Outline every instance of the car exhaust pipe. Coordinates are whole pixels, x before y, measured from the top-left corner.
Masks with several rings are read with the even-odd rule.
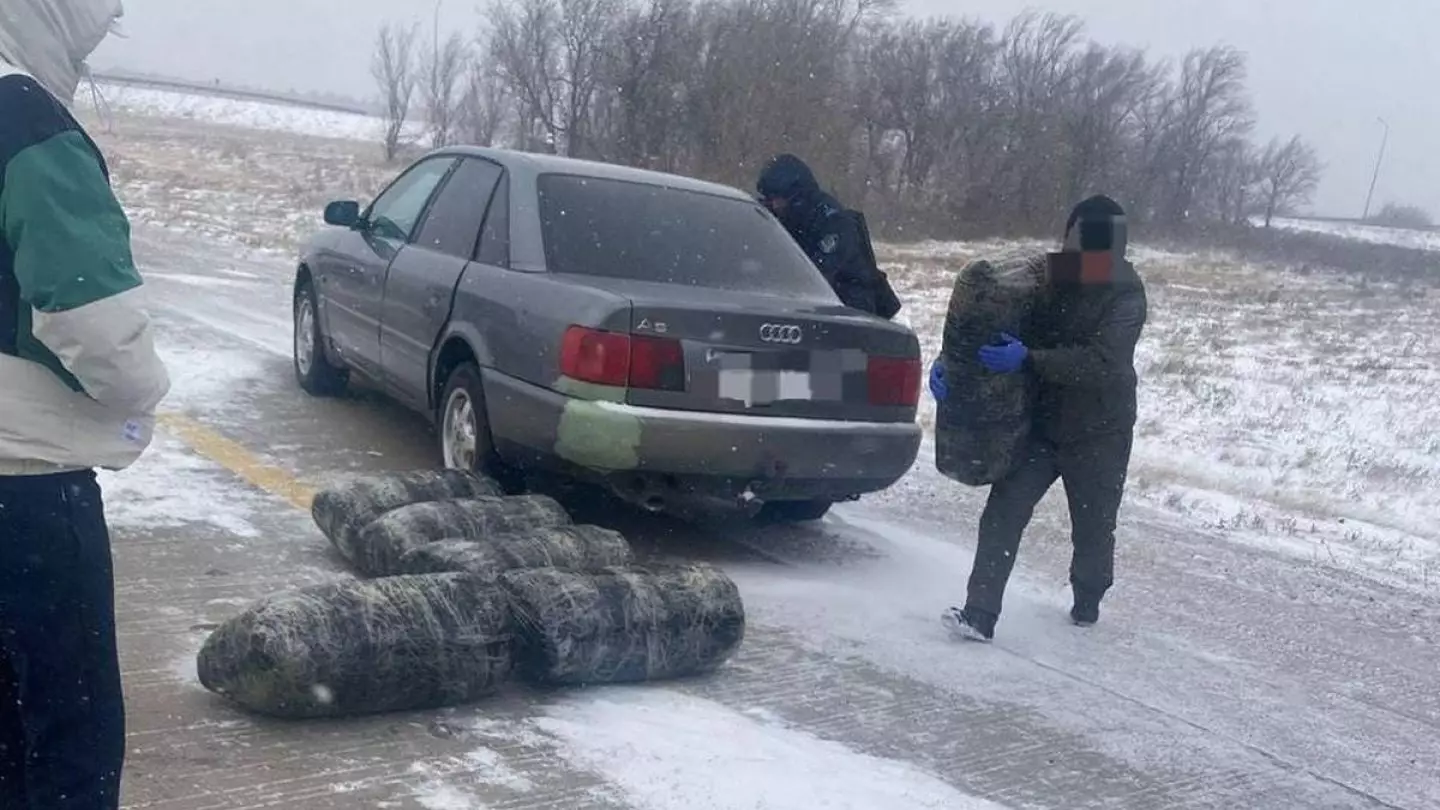
[[[626,500],[637,505],[651,514],[659,514],[669,511],[669,496],[676,488],[674,481],[655,476],[638,475],[631,478],[619,494]]]

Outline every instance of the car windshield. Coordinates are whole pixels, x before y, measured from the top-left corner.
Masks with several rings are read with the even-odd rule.
[[[547,265],[552,272],[628,279],[711,288],[760,291],[785,295],[830,297],[828,285],[784,231],[756,203],[651,184],[548,173],[539,178],[539,204]]]

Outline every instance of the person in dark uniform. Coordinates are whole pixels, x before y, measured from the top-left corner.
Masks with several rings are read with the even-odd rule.
[[[884,299],[889,291],[888,284],[875,266],[868,239],[860,220],[844,207],[832,196],[822,191],[811,168],[801,159],[791,154],[782,154],[771,159],[764,168],[757,183],[757,195],[779,220],[817,267],[845,306],[888,318]]]
[[[980,524],[978,546],[964,608],[949,608],[943,619],[965,639],[991,640],[1022,536],[1036,506],[1058,478],[1064,483],[1072,525],[1073,554],[1070,577],[1074,600],[1070,616],[1075,625],[1089,626],[1098,621],[1100,604],[1113,582],[1115,531],[1128,468],[1137,413],[1137,377],[1132,360],[1147,317],[1147,296],[1140,275],[1126,258],[1125,212],[1113,199],[1097,195],[1077,204],[1067,220],[1062,251],[1051,255],[1046,289],[1026,332],[1028,343],[1010,334],[979,350],[981,362],[989,372],[1034,374],[1038,384],[1032,443],[1025,462],[992,487]],[[945,381],[932,378],[932,389],[943,399]]]

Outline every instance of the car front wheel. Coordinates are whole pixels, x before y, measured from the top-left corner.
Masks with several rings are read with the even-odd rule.
[[[294,301],[294,328],[293,359],[297,380],[302,389],[313,396],[335,396],[344,392],[348,382],[348,371],[329,362],[324,349],[324,337],[320,329],[317,301],[313,288],[309,283],[305,283],[297,290]]]

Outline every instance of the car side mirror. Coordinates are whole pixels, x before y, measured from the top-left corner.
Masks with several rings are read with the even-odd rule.
[[[361,212],[359,203],[355,201],[337,201],[327,204],[324,213],[324,222],[329,225],[350,228],[356,227],[361,222]]]

